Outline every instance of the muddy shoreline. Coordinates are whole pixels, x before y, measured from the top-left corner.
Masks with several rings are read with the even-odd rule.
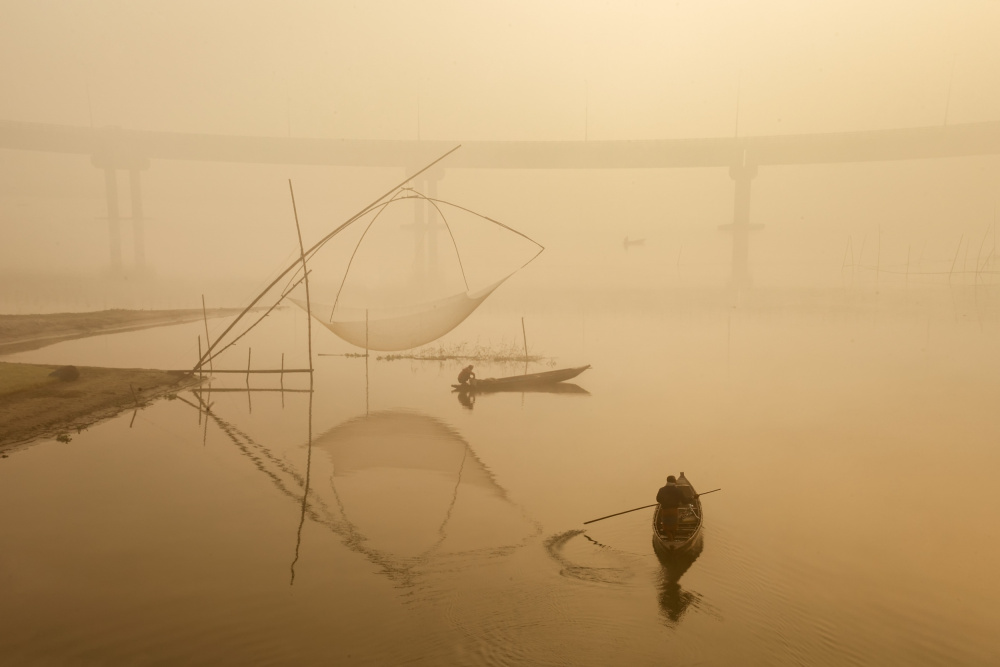
[[[51,437],[70,442],[74,434],[96,423],[126,411],[140,408],[154,400],[198,383],[198,377],[186,372],[149,369],[78,367],[79,377],[71,381],[61,381],[48,375],[59,366],[0,362],[0,456],[35,440]],[[0,355],[41,348],[62,341],[110,333],[116,333],[201,320],[205,316],[201,310],[150,311],[110,310],[93,312],[34,315],[0,315]],[[210,318],[237,315],[238,309],[214,309],[207,312]]]
[[[197,376],[185,372],[148,369],[120,369],[78,366],[79,378],[66,382],[50,377],[49,373],[59,367],[54,365],[12,364],[0,362],[0,381],[14,374],[33,373],[45,379],[17,387],[0,395],[0,455],[40,438],[57,438],[64,441],[70,441],[73,435],[94,424],[126,411],[144,407],[154,400],[198,383]]]

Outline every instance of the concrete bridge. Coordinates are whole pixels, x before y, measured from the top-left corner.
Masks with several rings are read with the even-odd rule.
[[[733,222],[723,227],[733,232],[732,282],[739,284],[749,283],[750,186],[760,167],[948,158],[1000,154],[1000,122],[992,122],[841,133],[672,140],[593,141],[418,141],[248,137],[126,130],[118,127],[92,128],[0,121],[0,149],[89,155],[94,166],[105,171],[112,270],[120,272],[122,264],[117,185],[117,171],[129,171],[136,266],[141,269],[144,264],[143,217],[140,174],[155,160],[169,160],[407,168],[427,161],[460,143],[464,148],[448,158],[444,169],[616,169],[727,168],[735,186]]]

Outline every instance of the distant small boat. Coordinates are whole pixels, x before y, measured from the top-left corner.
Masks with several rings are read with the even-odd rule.
[[[586,366],[498,378],[472,379],[469,384],[452,384],[453,390],[461,392],[478,393],[534,388],[557,383],[574,378],[592,366],[587,365]]]
[[[680,490],[684,499],[678,509],[678,524],[673,536],[669,537],[659,530],[659,518],[660,508],[658,505],[653,517],[653,547],[661,557],[679,554],[694,550],[701,543],[700,539],[702,531],[702,505],[693,487],[681,471],[676,483]]]

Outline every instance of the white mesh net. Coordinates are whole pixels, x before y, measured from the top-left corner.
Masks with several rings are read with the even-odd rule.
[[[497,288],[505,281],[506,277],[492,285],[474,293],[461,293],[434,301],[405,306],[364,309],[312,303],[312,314],[315,319],[345,341],[362,348],[378,351],[396,351],[410,349],[432,342],[451,331],[463,321]],[[308,307],[305,301],[298,299],[290,299],[304,310]]]

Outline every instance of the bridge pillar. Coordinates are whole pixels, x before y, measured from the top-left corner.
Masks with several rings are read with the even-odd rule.
[[[109,234],[110,268],[113,275],[120,275],[122,271],[122,262],[121,239],[118,199],[117,174],[114,168],[105,168],[105,178]]]
[[[413,225],[403,225],[414,230],[414,244],[413,278],[416,283],[421,285],[434,284],[441,277],[438,255],[439,246],[437,232],[446,227],[436,220],[436,210],[431,202],[417,200],[415,204]],[[437,185],[444,174],[439,170],[420,176],[413,185],[416,191],[431,199],[437,197]]]
[[[104,170],[109,228],[110,268],[112,274],[120,277],[123,273],[123,266],[117,174],[117,170],[128,170],[130,178],[131,215],[133,224],[134,251],[135,268],[138,273],[145,270],[144,222],[141,192],[140,170],[149,168],[149,160],[139,148],[126,140],[126,136],[120,128],[110,127],[98,131],[91,160],[93,166]]]
[[[733,224],[720,226],[721,230],[733,232],[732,260],[731,269],[730,286],[737,289],[747,287],[752,284],[749,268],[749,236],[751,231],[761,229],[763,225],[750,225],[750,204],[751,184],[758,171],[756,164],[743,164],[730,167],[730,176],[734,181],[735,187]]]
[[[134,258],[136,271],[141,274],[145,272],[144,227],[144,223],[141,190],[140,169],[133,168],[129,170],[130,178],[131,210],[132,215]]]

